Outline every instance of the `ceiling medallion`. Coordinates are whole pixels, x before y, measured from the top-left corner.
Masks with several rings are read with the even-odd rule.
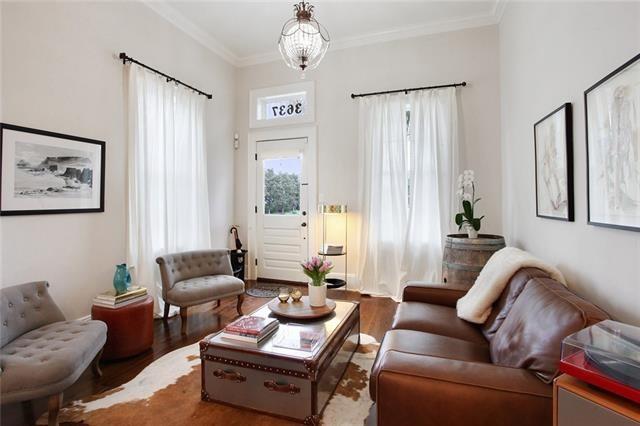
[[[313,16],[314,8],[309,2],[302,1],[294,6],[294,18],[288,20],[282,28],[279,40],[279,50],[286,64],[291,68],[303,71],[303,79],[305,70],[310,70],[316,68],[325,54],[328,48],[330,40],[328,32]]]

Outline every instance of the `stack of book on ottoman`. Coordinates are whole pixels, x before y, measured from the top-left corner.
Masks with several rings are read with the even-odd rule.
[[[279,323],[275,318],[267,318],[255,316],[245,316],[224,327],[221,337],[225,339],[249,343],[257,345],[278,329]]]
[[[99,306],[112,309],[116,309],[136,302],[147,298],[147,288],[138,286],[131,286],[127,292],[120,294],[116,294],[115,290],[111,290],[100,294],[95,297],[92,304]]]

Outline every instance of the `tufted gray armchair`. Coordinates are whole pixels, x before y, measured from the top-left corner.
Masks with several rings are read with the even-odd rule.
[[[222,298],[237,296],[237,313],[242,316],[241,306],[244,298],[244,282],[233,275],[228,249],[213,249],[170,254],[158,257],[156,261],[159,265],[162,283],[162,295],[165,303],[164,310],[164,319],[167,320],[170,305],[180,306],[181,324],[181,332],[186,334],[187,324],[187,308],[216,300],[218,307]]]
[[[64,316],[48,292],[49,284],[43,280],[0,289],[0,397],[2,404],[25,402],[44,397],[49,397],[49,425],[56,425],[58,412],[62,399],[62,392],[77,380],[89,365],[93,363],[93,372],[100,377],[99,358],[106,340],[107,328],[103,322],[90,320],[65,321]]]

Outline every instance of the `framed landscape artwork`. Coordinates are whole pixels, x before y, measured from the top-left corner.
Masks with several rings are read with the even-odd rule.
[[[588,217],[589,224],[636,231],[640,231],[640,55],[637,55],[584,92],[585,104],[587,167]]]
[[[94,212],[104,212],[104,181],[105,143],[101,141],[0,123],[0,216],[15,215]]]
[[[536,215],[540,217],[568,221],[574,221],[573,177],[572,107],[570,103],[566,103],[535,123],[534,128],[535,171],[536,191]]]

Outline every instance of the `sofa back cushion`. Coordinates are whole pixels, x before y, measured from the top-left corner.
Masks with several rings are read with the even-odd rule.
[[[541,269],[528,267],[519,270],[513,275],[497,301],[493,304],[491,313],[482,327],[482,333],[487,340],[491,341],[509,313],[513,305],[521,293],[525,286],[531,279],[539,277],[548,279],[549,275]]]
[[[550,383],[557,374],[563,338],[588,326],[608,318],[607,314],[592,304],[572,293],[560,283],[550,278],[537,278],[528,280],[502,324],[495,333],[490,343],[491,360],[495,364],[515,368],[523,368],[531,370],[545,383]]]
[[[64,316],[48,292],[48,282],[40,281],[13,286],[0,289],[0,347],[3,347],[18,337],[32,330],[54,322],[64,321]]]

